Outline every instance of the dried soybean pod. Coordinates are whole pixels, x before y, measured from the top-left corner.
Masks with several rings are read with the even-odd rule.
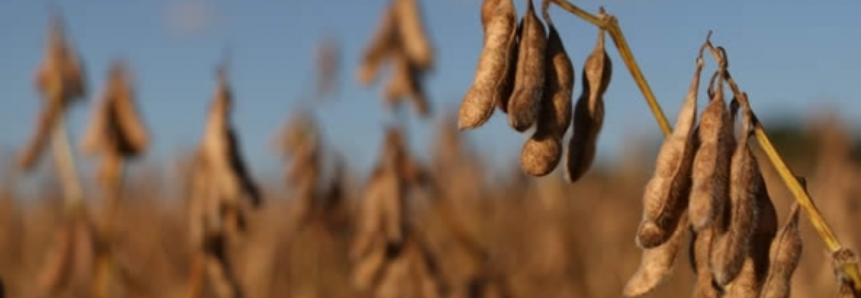
[[[517,70],[516,66],[520,50],[519,49],[519,40],[522,30],[522,22],[518,24],[516,31],[516,39],[511,45],[511,52],[509,56],[509,63],[510,67],[508,67],[505,79],[499,88],[500,92],[500,96],[497,98],[496,105],[499,110],[506,114],[508,113],[508,108],[509,98],[513,91],[514,87]]]
[[[545,58],[547,43],[546,31],[542,22],[536,15],[533,7],[532,0],[527,0],[527,7],[522,19],[522,26],[519,38],[518,52],[513,92],[507,103],[509,125],[518,132],[522,132],[532,127],[538,119],[541,102],[545,86],[545,75],[546,62]]]
[[[569,182],[573,183],[580,179],[591,166],[594,160],[598,136],[602,128],[604,117],[604,105],[602,97],[608,86],[612,75],[612,63],[605,50],[604,41],[605,30],[599,29],[597,44],[584,64],[582,78],[583,90],[575,106],[572,124],[573,133],[568,146],[566,157],[566,177]]]
[[[31,171],[38,163],[49,142],[52,133],[68,107],[81,99],[86,93],[85,70],[80,58],[65,35],[62,17],[55,13],[51,18],[44,56],[37,69],[34,80],[35,87],[44,100],[44,104],[36,123],[36,128],[24,151],[19,154],[17,162],[20,169]]]
[[[756,224],[756,228],[749,244],[749,251],[745,259],[742,267],[739,273],[733,281],[726,285],[727,292],[725,297],[760,297],[763,285],[767,277],[770,264],[769,255],[769,251],[777,229],[777,219],[776,212],[766,190],[764,180],[760,178],[756,182],[758,186],[756,196],[756,206],[759,217]]]
[[[634,297],[644,295],[652,291],[664,281],[672,272],[677,254],[682,240],[687,232],[687,216],[683,213],[672,235],[669,240],[658,246],[643,251],[641,258],[641,262],[637,271],[628,281],[623,290],[623,295],[627,297]]]
[[[723,82],[720,80],[709,103],[703,111],[700,117],[699,132],[700,146],[695,156],[692,177],[693,183],[688,210],[691,223],[696,231],[710,225],[722,212],[724,206],[728,200],[729,192],[729,177],[731,158],[734,150],[733,125],[731,117],[727,110],[723,95]]]
[[[546,58],[545,88],[541,102],[541,112],[536,126],[536,130],[532,137],[525,143],[521,153],[521,166],[527,174],[535,176],[543,176],[549,174],[559,163],[562,153],[562,140],[571,122],[571,100],[574,84],[574,71],[572,63],[567,54],[559,34],[548,15],[544,14],[549,30]]]
[[[420,70],[410,62],[406,54],[400,53],[396,53],[394,59],[394,69],[384,90],[384,96],[385,101],[391,108],[395,108],[400,101],[406,98],[414,104],[417,114],[422,118],[426,118],[430,116],[430,110],[426,95],[422,86]]]
[[[404,52],[412,63],[422,70],[432,69],[435,62],[434,50],[429,40],[424,23],[421,7],[416,0],[396,0],[395,13],[397,19],[398,37],[401,43]]]
[[[791,291],[790,282],[798,263],[803,250],[803,245],[798,225],[799,211],[799,207],[798,203],[794,203],[788,216],[787,221],[778,233],[771,244],[769,256],[770,260],[770,266],[767,277],[764,283],[762,293],[760,297],[767,298],[785,298],[790,297]]]
[[[476,69],[474,79],[470,88],[465,95],[460,106],[458,124],[459,129],[474,129],[484,124],[493,115],[494,107],[501,97],[506,97],[510,95],[503,93],[509,69],[514,66],[511,62],[511,56],[517,33],[517,16],[512,0],[484,0],[498,2],[491,17],[482,19],[488,22],[485,26],[483,48]]]
[[[721,216],[716,222],[715,244],[712,250],[711,259],[711,267],[716,281],[722,285],[726,285],[738,275],[744,264],[750,248],[751,239],[755,231],[758,218],[756,199],[757,191],[760,186],[757,181],[762,179],[759,167],[755,157],[748,146],[752,128],[752,118],[749,110],[746,106],[743,111],[742,124],[744,131],[731,158],[730,185],[730,195]],[[737,102],[734,98],[731,103],[733,112],[737,109]],[[721,77],[719,85],[724,82]],[[721,93],[720,88],[716,92]]]
[[[690,229],[693,234],[691,241],[689,254],[692,268],[696,274],[696,280],[694,288],[694,297],[699,298],[715,298],[722,297],[724,290],[715,283],[708,265],[708,261],[713,241],[713,227],[708,227],[697,231]]]
[[[695,151],[692,130],[696,121],[697,99],[701,72],[704,64],[701,51],[696,60],[696,69],[687,95],[678,114],[673,132],[664,142],[659,152],[654,175],[646,186],[643,198],[643,217],[637,232],[636,242],[638,246],[645,249],[659,246],[669,239],[688,205],[688,197],[691,185],[690,174]]]
[[[391,2],[383,14],[372,38],[363,51],[360,65],[356,75],[357,79],[362,86],[368,86],[376,80],[380,68],[387,57],[397,51],[398,38],[397,33],[397,17],[395,8],[396,2]]]

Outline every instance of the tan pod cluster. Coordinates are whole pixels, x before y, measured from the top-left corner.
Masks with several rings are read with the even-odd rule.
[[[790,279],[798,263],[802,248],[797,225],[797,205],[783,226],[778,232],[778,218],[756,158],[749,144],[757,121],[752,111],[746,93],[736,92],[728,107],[723,98],[723,88],[726,83],[728,62],[724,50],[719,47],[715,48],[707,39],[697,59],[697,68],[688,96],[682,105],[673,131],[664,142],[659,153],[654,176],[646,186],[643,199],[643,217],[637,232],[636,241],[642,250],[640,267],[629,280],[622,293],[629,298],[648,294],[670,275],[682,232],[688,230],[693,234],[689,244],[689,260],[696,276],[693,297],[728,298],[788,297]],[[696,116],[696,97],[702,65],[702,53],[708,47],[720,67],[709,82],[708,93],[710,100],[700,116],[700,124],[694,127]],[[734,137],[734,123],[740,111],[742,126],[738,141]]]
[[[423,87],[424,78],[428,71],[433,70],[435,63],[435,51],[431,43],[424,24],[420,6],[417,0],[392,0],[381,17],[381,21],[363,53],[356,77],[361,86],[370,87],[376,80],[380,69],[388,62],[393,63],[393,70],[383,91],[382,96],[384,104],[391,109],[396,109],[403,100],[411,101],[414,105],[418,115],[423,118],[429,117],[431,112],[426,92]]]

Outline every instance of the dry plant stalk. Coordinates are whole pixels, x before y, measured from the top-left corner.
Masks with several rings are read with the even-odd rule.
[[[752,121],[749,110],[746,106],[742,112],[743,131],[731,158],[729,182],[729,199],[721,209],[723,213],[714,221],[716,229],[715,242],[711,255],[710,264],[716,281],[721,285],[725,285],[731,282],[739,273],[750,251],[751,241],[759,219],[756,201],[756,194],[764,187],[764,183],[757,183],[763,180],[755,157],[749,147],[748,143],[752,130]],[[723,78],[718,78],[718,97],[723,90]],[[736,113],[736,101],[732,100],[731,116]],[[734,127],[730,121],[729,128]]]
[[[691,184],[691,168],[695,151],[695,136],[692,132],[696,120],[697,100],[700,78],[704,62],[702,58],[703,46],[696,60],[696,69],[687,95],[680,109],[673,132],[664,142],[658,155],[654,177],[647,183],[643,199],[643,218],[638,229],[636,241],[641,248],[646,249],[657,247],[666,242],[677,228],[679,221],[687,207]]]
[[[28,172],[35,167],[43,153],[53,131],[62,125],[63,114],[69,106],[81,100],[86,93],[85,71],[79,57],[65,36],[62,17],[55,13],[50,22],[46,51],[35,75],[35,84],[38,91],[43,98],[44,102],[41,112],[37,120],[36,129],[33,135],[23,151],[18,158],[18,166]]]
[[[709,103],[702,113],[698,131],[700,144],[694,160],[692,179],[693,183],[688,210],[692,226],[698,230],[710,225],[723,213],[723,208],[728,200],[729,194],[730,165],[734,147],[732,115],[728,112],[723,93],[723,82],[718,82]]]
[[[596,45],[584,64],[582,78],[583,90],[575,106],[572,127],[573,133],[568,145],[566,157],[566,178],[571,183],[578,181],[591,167],[594,160],[598,138],[604,119],[604,110],[603,95],[606,91],[610,83],[612,75],[612,63],[605,49],[605,29],[599,29]]]
[[[117,217],[121,192],[124,160],[135,158],[144,152],[149,142],[149,135],[137,112],[133,87],[127,66],[123,60],[114,60],[111,65],[108,74],[108,83],[101,100],[94,109],[89,126],[81,142],[84,153],[101,159],[97,173],[98,181],[103,190],[107,208],[104,214],[96,252],[98,260],[96,290],[99,297],[104,297],[110,282],[108,280],[115,274],[112,247],[115,221]]]
[[[513,84],[509,79],[509,72],[516,69],[512,56],[517,45],[517,14],[512,0],[484,0],[482,8],[482,19],[484,31],[483,48],[477,64],[473,82],[462,100],[459,111],[458,126],[461,130],[466,129],[473,129],[481,126],[491,117],[498,102],[509,97]],[[491,16],[486,16],[489,11]]]
[[[527,0],[527,6],[519,27],[518,55],[516,65],[516,70],[513,92],[507,103],[508,122],[511,127],[518,132],[522,132],[530,128],[538,121],[542,98],[546,87],[545,82],[545,77],[547,42],[546,31],[543,24],[536,14],[531,0]]]
[[[572,104],[571,100],[573,92],[575,75],[573,65],[566,51],[560,36],[547,12],[547,7],[543,7],[543,17],[548,26],[549,35],[547,39],[545,59],[545,84],[542,97],[540,101],[540,111],[534,134],[524,145],[521,152],[521,166],[526,173],[535,176],[543,176],[548,174],[557,167],[562,155],[562,141],[571,123]]]
[[[771,244],[769,255],[770,265],[768,269],[768,274],[763,284],[760,297],[765,298],[786,298],[790,297],[791,291],[791,279],[798,265],[803,249],[803,244],[799,228],[799,212],[800,208],[799,204],[794,203],[787,219],[783,226],[777,233]]]

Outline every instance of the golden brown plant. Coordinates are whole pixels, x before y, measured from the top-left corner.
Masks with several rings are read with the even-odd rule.
[[[526,173],[535,176],[543,176],[548,174],[557,167],[562,155],[562,141],[571,123],[572,104],[571,99],[573,92],[575,75],[573,65],[566,52],[563,43],[545,8],[543,16],[548,26],[549,35],[547,39],[545,59],[545,84],[542,97],[540,101],[539,115],[534,134],[524,145],[521,152],[521,166]]]
[[[641,248],[647,249],[656,247],[662,244],[673,235],[681,218],[687,207],[691,184],[691,168],[696,148],[692,130],[696,121],[697,101],[700,77],[704,62],[702,58],[703,46],[696,60],[696,69],[687,95],[680,109],[673,132],[664,142],[658,154],[654,175],[646,186],[643,198],[643,218],[638,229],[636,241]]]
[[[108,73],[109,81],[100,101],[94,109],[89,126],[81,142],[82,150],[87,154],[102,158],[98,177],[103,187],[113,192],[118,185],[122,167],[122,160],[137,157],[145,151],[149,143],[149,135],[137,111],[133,87],[126,63],[120,60],[115,60],[112,64]]]
[[[514,82],[507,82],[511,69],[516,69],[511,57],[517,45],[517,14],[512,0],[485,0],[482,9],[482,14],[492,11],[490,17],[482,16],[484,30],[483,47],[476,69],[474,78],[470,88],[464,97],[460,105],[458,125],[460,129],[472,129],[482,126],[492,115],[495,107],[502,99],[511,96],[504,92],[511,87],[506,86]]]
[[[605,50],[604,36],[606,31],[600,28],[596,45],[584,64],[582,77],[583,89],[581,95],[578,99],[574,110],[572,127],[573,133],[568,145],[566,157],[566,178],[571,183],[578,181],[589,169],[593,163],[599,134],[603,125],[604,117],[604,109],[603,96],[611,80],[612,74],[612,62]]]
[[[547,34],[543,24],[536,14],[531,0],[527,0],[526,10],[520,22],[519,29],[518,53],[513,92],[507,102],[508,123],[515,131],[522,132],[533,126],[538,120],[544,93],[546,87],[545,81],[547,62],[545,58],[547,54]]]
[[[258,207],[261,200],[257,185],[253,182],[243,161],[237,137],[230,123],[230,114],[233,102],[232,94],[227,81],[225,65],[221,65],[218,70],[218,87],[209,110],[204,136],[196,152],[192,166],[189,207],[191,240],[196,256],[192,271],[192,280],[200,280],[201,273],[206,275],[220,297],[237,297],[241,294],[225,256],[226,237],[238,237],[245,229],[245,218],[248,207]],[[189,296],[196,297],[199,291],[198,284],[193,284],[189,290]]]

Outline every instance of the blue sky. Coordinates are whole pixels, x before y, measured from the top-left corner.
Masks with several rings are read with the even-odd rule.
[[[354,167],[364,172],[374,163],[383,125],[395,118],[383,108],[379,97],[382,87],[361,88],[354,79],[359,56],[388,0],[343,1],[319,0],[252,2],[242,1],[164,0],[142,1],[71,0],[67,1],[8,1],[0,11],[0,152],[6,155],[18,150],[30,134],[39,105],[31,76],[42,54],[50,3],[56,3],[64,13],[68,34],[85,60],[90,90],[90,103],[100,94],[110,60],[121,56],[129,59],[136,79],[138,102],[155,140],[148,160],[158,160],[195,145],[203,128],[204,112],[216,85],[212,70],[228,44],[231,49],[231,77],[237,101],[234,119],[246,158],[257,173],[277,173],[281,165],[268,143],[301,99],[303,86],[311,83],[314,47],[325,35],[338,38],[343,50],[339,100],[316,104],[315,114],[321,120],[327,142],[346,153]],[[861,2],[846,0],[820,2],[789,0],[767,6],[763,1],[667,1],[593,0],[574,3],[594,13],[600,5],[617,16],[644,74],[671,120],[689,86],[695,54],[708,30],[714,30],[713,41],[728,48],[733,75],[751,97],[755,110],[765,119],[785,114],[803,120],[807,111],[825,105],[839,108],[841,117],[861,120],[861,107],[855,98],[861,78],[861,44],[856,13],[861,10]],[[425,22],[438,56],[436,71],[428,75],[426,86],[435,109],[456,109],[471,82],[482,41],[478,0],[422,0]],[[612,161],[622,150],[622,138],[634,135],[659,136],[660,132],[638,90],[615,50],[610,49],[615,74],[606,96],[607,118],[600,140],[598,158],[604,162]],[[464,133],[498,166],[515,165],[520,148],[527,136],[510,130],[499,112],[482,128]],[[579,94],[580,67],[595,43],[596,29],[554,7],[551,12],[577,70],[575,94]],[[410,120],[411,147],[421,154],[426,154],[437,116],[432,121]],[[79,136],[92,105],[77,105],[70,114],[73,137]],[[526,2],[517,0],[518,10],[521,14]]]

